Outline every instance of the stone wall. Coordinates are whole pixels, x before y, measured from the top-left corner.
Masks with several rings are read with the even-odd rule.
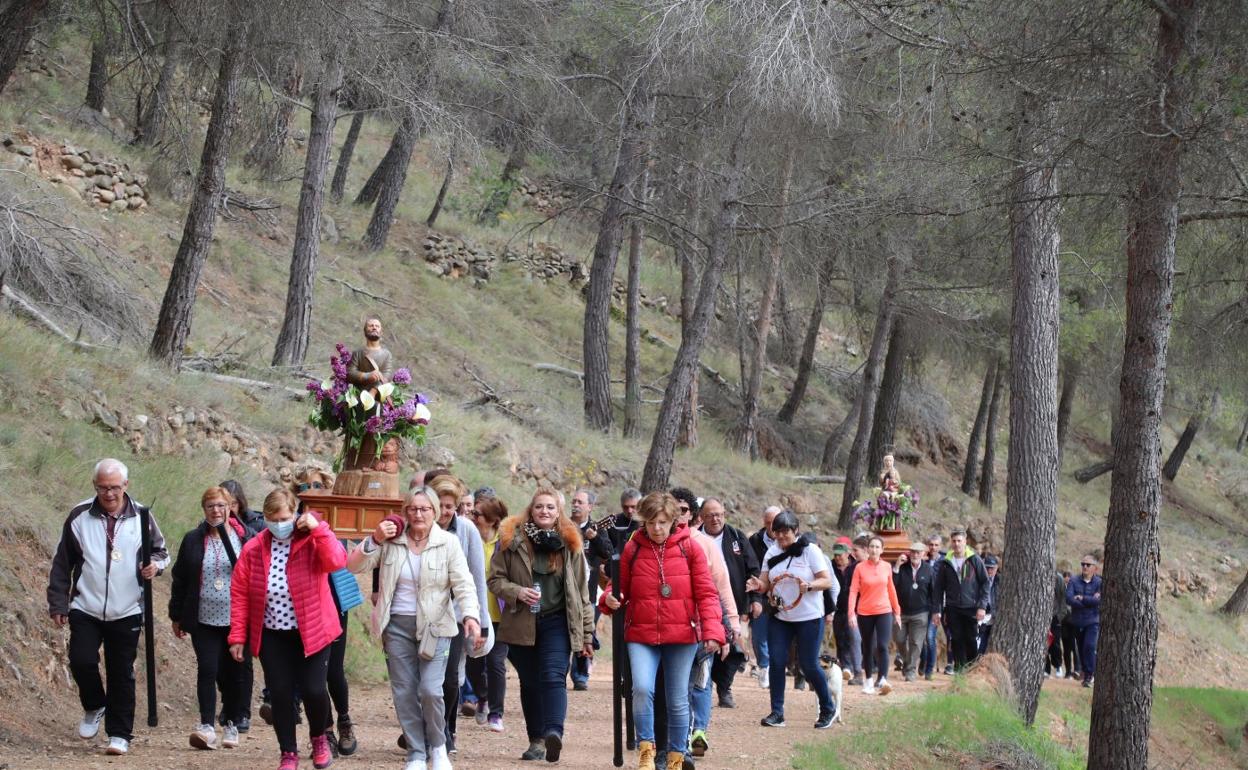
[[[90,150],[77,148],[72,145],[49,142],[30,135],[22,136],[7,135],[0,139],[0,144],[12,155],[19,159],[19,166],[30,168],[51,181],[74,189],[85,200],[114,212],[142,209],[148,205],[148,180],[146,175],[133,171],[125,162],[105,157]]]

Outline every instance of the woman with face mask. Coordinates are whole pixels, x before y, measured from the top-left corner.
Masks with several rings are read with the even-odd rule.
[[[249,535],[239,520],[230,514],[233,500],[223,487],[210,487],[200,496],[204,519],[182,539],[172,570],[172,582],[168,610],[174,633],[180,639],[190,635],[197,662],[197,698],[200,711],[199,723],[189,736],[191,747],[206,750],[238,747],[240,739],[238,725],[247,712],[246,673],[242,665],[229,655],[227,639],[230,628],[230,596],[233,566]],[[219,743],[215,729],[217,688],[222,700],[223,733]],[[218,527],[222,527],[228,540],[223,540]]]
[[[326,675],[330,644],[342,631],[326,575],[345,566],[346,552],[330,530],[312,511],[296,516],[299,501],[288,489],[275,489],[266,497],[263,506],[266,530],[245,545],[234,570],[231,591],[230,653],[236,661],[242,661],[246,644],[260,659],[272,700],[274,726],[281,753],[279,770],[299,770],[294,693],[298,688],[307,714],[315,768],[322,769],[333,763],[326,732],[329,704]]]
[[[499,641],[508,644],[508,657],[518,673],[522,709],[530,745],[520,759],[556,762],[561,754],[567,703],[565,684],[572,652],[592,658],[593,614],[589,600],[587,570],[579,527],[564,515],[560,498],[550,489],[540,489],[523,512],[502,522],[489,571],[488,588],[504,605],[497,629]]]
[[[481,636],[479,620],[481,612],[473,579],[458,539],[436,525],[438,496],[430,487],[423,487],[407,494],[399,522],[392,515],[379,523],[373,533],[352,551],[347,566],[354,573],[366,573],[379,566],[379,598],[373,608],[372,631],[382,639],[395,706],[408,751],[406,770],[451,770],[446,741],[443,685],[452,641],[457,635],[456,606],[462,618],[467,644],[476,647]]]

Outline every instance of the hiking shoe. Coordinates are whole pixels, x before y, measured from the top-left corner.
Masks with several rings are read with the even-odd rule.
[[[397,744],[399,748],[404,750],[408,750],[408,746],[405,734],[401,733],[397,740]]]
[[[327,739],[332,758],[338,758],[340,753],[338,744],[338,740],[333,727],[331,726],[326,728],[325,737]]]
[[[258,713],[261,719],[271,726],[273,722],[272,706],[270,701],[264,700],[259,708]]]
[[[546,751],[543,740],[535,740],[530,742],[529,748],[521,755],[520,759],[526,761],[535,761],[545,759],[546,755]]]
[[[102,707],[94,710],[85,711],[82,719],[78,727],[78,734],[80,738],[85,739],[94,738],[98,733],[100,725],[104,717],[106,709]]]
[[[886,678],[881,678],[877,684],[877,688],[880,695],[887,695],[892,691],[892,687]]]
[[[847,684],[851,686],[859,686],[863,685],[864,681],[863,677],[860,675],[855,675],[848,679]]]
[[[104,753],[108,755],[119,756],[127,754],[130,743],[128,739],[118,736],[110,736],[109,741],[105,749]]]
[[[234,723],[239,734],[245,734],[249,732],[250,726],[250,719],[248,716],[244,716]]]
[[[579,680],[575,680],[573,686],[573,691],[586,691],[589,689],[587,681]]]
[[[825,729],[830,728],[833,722],[835,711],[833,710],[821,710],[815,723],[814,724],[814,729]]]
[[[322,770],[332,765],[333,759],[327,735],[324,735],[312,737],[312,756],[314,767],[318,770]]]
[[[457,753],[457,749],[455,741],[456,735],[453,733],[446,736],[446,740],[445,744],[447,751],[450,755],[454,755]]]
[[[489,714],[487,725],[489,730],[493,732],[500,733],[504,732],[504,726],[502,716],[498,714]]]
[[[951,663],[945,667],[944,672],[945,675],[954,675],[954,667]]]
[[[875,694],[875,690],[872,681],[868,680],[863,683],[862,688],[862,693],[867,695],[871,695]]]
[[[799,691],[803,691],[807,689],[807,685],[805,677],[799,674],[794,677],[794,690]]]
[[[465,701],[460,705],[460,715],[467,717],[475,717],[477,710],[475,702]]]
[[[691,748],[693,756],[698,757],[703,757],[709,748],[709,744],[704,730],[694,730],[691,741]]]
[[[1082,681],[1082,687],[1087,688],[1091,688],[1094,683],[1094,677],[1090,676],[1085,676]]]
[[[484,726],[487,724],[489,715],[487,711],[483,709],[478,709],[474,717],[477,725]]]
[[[933,681],[934,677],[933,672],[928,672],[924,673],[924,677],[925,681]]]
[[[544,737],[545,755],[546,762],[552,763],[557,762],[560,756],[562,747],[562,739],[558,734],[550,733]]]
[[[297,752],[282,752],[281,755],[278,770],[299,770],[299,758]]]
[[[404,767],[404,770],[427,770],[427,765],[425,759],[414,759],[407,762]]]
[[[448,757],[446,746],[444,745],[432,749],[429,753],[429,770],[452,770],[452,766]]]
[[[906,673],[903,676],[903,680],[906,682],[912,682],[916,680],[916,674]]]
[[[756,669],[755,674],[759,684],[760,688],[767,689],[769,686],[769,667],[760,667]]]
[[[760,724],[765,727],[785,727],[785,722],[783,714],[773,711],[761,720],[760,719]]]
[[[735,699],[731,691],[727,690],[719,695],[718,702],[719,707],[731,709],[736,708]]]
[[[228,721],[223,729],[223,734],[221,742],[222,747],[227,748],[237,748],[240,742],[239,729],[231,722]]]
[[[853,675],[848,669],[842,668],[842,677],[843,681],[848,682],[852,684]]]
[[[203,750],[212,750],[217,748],[217,738],[214,727],[208,724],[199,724],[192,732],[189,737],[189,743],[192,748]]]
[[[353,729],[353,724],[351,720],[348,716],[340,716],[337,721],[338,729],[338,751],[341,756],[350,756],[355,753],[358,747],[358,742]]]

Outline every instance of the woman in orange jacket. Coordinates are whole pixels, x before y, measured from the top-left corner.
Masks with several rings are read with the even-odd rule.
[[[868,559],[856,565],[850,587],[848,606],[848,625],[860,629],[864,654],[864,667],[866,675],[863,687],[864,694],[873,694],[877,689],[881,695],[892,691],[887,679],[889,660],[889,649],[894,621],[901,614],[890,565],[882,560],[883,543],[880,537],[872,536],[868,545]],[[875,664],[876,681],[872,681],[872,659]]]

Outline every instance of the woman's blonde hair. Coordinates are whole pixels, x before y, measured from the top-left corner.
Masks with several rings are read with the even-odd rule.
[[[677,501],[670,493],[658,491],[645,496],[640,502],[633,518],[638,522],[645,523],[653,520],[661,515],[665,515],[676,522],[681,512]]]
[[[201,497],[201,508],[207,505],[208,502],[219,499],[222,500],[229,506],[236,502],[234,497],[225,489],[219,486],[213,486],[205,490]]]
[[[466,486],[458,479],[452,475],[448,474],[440,474],[427,483],[427,486],[432,488],[439,498],[446,496],[454,496],[457,504],[462,497],[468,493]]]
[[[269,518],[283,508],[285,508],[293,513],[297,512],[298,508],[298,500],[290,490],[285,488],[279,487],[270,491],[264,500],[262,509],[265,519]]]

